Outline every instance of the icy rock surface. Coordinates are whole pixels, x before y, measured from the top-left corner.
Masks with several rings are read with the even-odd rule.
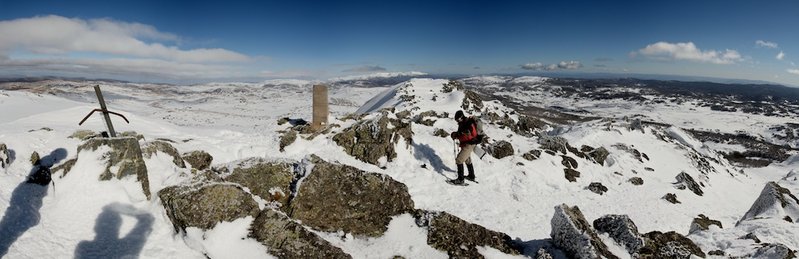
[[[607,233],[613,240],[622,245],[623,245],[630,254],[637,252],[640,248],[644,246],[644,240],[639,232],[637,227],[631,219],[626,215],[606,215],[598,219],[594,220],[593,225],[596,230],[600,233]]]
[[[582,213],[577,206],[571,207],[564,204],[555,207],[555,212],[551,221],[552,230],[551,235],[554,244],[565,252],[569,256],[575,258],[598,258],[602,257],[609,258],[619,258],[608,251],[607,247],[601,240],[584,217]]]

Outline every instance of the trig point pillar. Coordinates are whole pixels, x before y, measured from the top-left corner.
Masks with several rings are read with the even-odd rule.
[[[328,104],[328,90],[326,85],[313,85],[313,117],[311,127],[312,130],[317,131],[322,129],[326,127],[328,123],[328,117],[329,111]]]

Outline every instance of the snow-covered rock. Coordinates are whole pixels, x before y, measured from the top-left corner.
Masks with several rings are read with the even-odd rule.
[[[5,169],[10,163],[10,157],[8,149],[5,143],[0,143],[0,169]]]
[[[642,236],[638,231],[638,229],[634,222],[626,215],[606,215],[593,221],[593,227],[600,233],[606,233],[616,242],[624,246],[627,251],[631,254],[635,253],[644,246],[644,240]]]
[[[552,230],[551,235],[554,244],[565,252],[569,256],[575,258],[618,258],[609,251],[607,246],[602,241],[587,221],[578,207],[570,207],[564,204],[555,207],[555,213],[551,221]]]
[[[418,210],[413,213],[418,226],[427,228],[428,231],[427,242],[430,246],[440,250],[446,251],[450,258],[484,258],[484,256],[478,252],[478,247],[491,247],[498,250],[503,253],[515,255],[521,253],[521,247],[517,244],[506,234],[490,230],[482,226],[468,222],[462,219],[445,212],[435,212]]]
[[[157,153],[162,153],[167,155],[171,157],[174,164],[180,168],[186,168],[185,163],[183,159],[177,149],[171,144],[165,141],[161,140],[156,140],[145,143],[142,149],[143,154],[144,158],[150,158]]]
[[[698,217],[694,218],[691,223],[689,233],[694,233],[698,231],[702,231],[707,230],[709,229],[710,225],[715,225],[720,228],[723,228],[721,222],[717,220],[713,220],[709,218],[703,214],[699,214]]]
[[[744,215],[739,222],[758,219],[769,218],[782,219],[791,222],[796,222],[799,217],[799,199],[791,193],[791,191],[779,185],[775,182],[768,182],[765,186],[749,210]]]
[[[82,144],[77,148],[79,153],[78,160],[81,160],[80,152],[85,151],[94,151],[104,146],[111,148],[106,153],[107,160],[105,164],[105,172],[100,175],[100,180],[109,180],[113,178],[121,179],[128,176],[135,176],[141,184],[143,192],[148,199],[151,197],[147,167],[144,161],[141,148],[137,139],[133,137],[121,137],[119,138],[96,138],[88,140]]]
[[[265,159],[256,158],[233,162],[233,168],[231,173],[223,178],[226,181],[239,184],[244,187],[248,188],[251,193],[268,202],[277,202],[279,206],[284,206],[288,204],[291,192],[291,185],[294,181],[294,164],[286,162],[276,161],[269,161]]]
[[[157,193],[176,232],[183,232],[189,227],[196,227],[205,230],[214,228],[221,221],[231,221],[248,216],[257,216],[259,212],[259,206],[246,191],[235,185],[220,183],[205,184],[182,186],[173,186],[165,188]]]
[[[501,140],[503,141],[498,141],[487,145],[485,149],[486,153],[487,153],[495,158],[500,159],[510,156],[514,156],[514,149],[511,143],[507,141]]]
[[[253,222],[250,228],[250,236],[254,238],[264,245],[269,248],[270,254],[282,258],[353,258],[340,248],[334,246],[320,237],[315,233],[305,229],[302,225],[292,220],[282,213],[268,208],[259,213]]]
[[[214,157],[205,151],[201,150],[196,150],[194,151],[186,152],[181,156],[184,161],[192,166],[192,169],[201,170],[206,169],[210,167]]]
[[[702,196],[704,192],[702,191],[701,187],[690,175],[685,172],[682,172],[675,177],[678,182],[674,183],[675,188],[682,190],[687,189],[691,190],[695,195]]]
[[[676,232],[672,231],[664,233],[658,231],[655,231],[644,234],[645,242],[645,246],[639,250],[639,255],[644,258],[674,258],[687,259],[696,256],[704,258],[706,255],[692,240]]]

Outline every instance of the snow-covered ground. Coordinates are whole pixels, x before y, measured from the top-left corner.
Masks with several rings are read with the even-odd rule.
[[[555,99],[535,93],[525,97],[544,106],[569,105],[609,117],[646,113],[650,119],[676,125],[668,129],[644,128],[644,132],[627,130],[622,124],[608,131],[600,120],[560,127],[555,132],[577,148],[583,145],[607,148],[611,153],[603,166],[578,157],[580,176],[575,183],[565,180],[560,156],[543,153],[539,159],[530,162],[520,155],[540,146],[536,140],[487,124],[486,133],[494,139],[512,142],[515,155],[498,160],[490,156],[474,162],[479,183],[463,187],[446,184],[445,179],[455,177],[454,144],[451,139],[434,136],[435,129],[456,130],[456,123],[450,118],[439,119],[431,126],[413,124],[413,145],[397,144],[397,157],[383,169],[348,156],[331,138],[335,132],[310,139],[299,138],[283,152],[278,151],[279,131],[290,126],[276,124],[279,117],[311,119],[310,81],[287,81],[267,84],[212,84],[189,86],[102,84],[109,109],[126,115],[130,124],[113,117],[117,131],[136,131],[148,140],[159,138],[174,140],[178,151],[205,150],[213,156],[216,165],[254,156],[300,160],[311,154],[373,172],[385,174],[407,185],[416,208],[443,211],[524,242],[549,239],[554,206],[562,204],[578,205],[589,221],[606,214],[628,214],[641,231],[675,231],[687,236],[691,219],[702,213],[730,228],[745,214],[768,181],[778,181],[799,165],[796,155],[788,161],[757,169],[739,168],[725,162],[717,152],[742,148],[737,146],[702,143],[677,127],[717,129],[742,128],[760,133],[762,125],[776,122],[732,112],[719,117],[686,105],[632,107],[626,104],[586,102]],[[67,177],[53,177],[54,186],[40,188],[23,183],[33,167],[27,160],[33,151],[61,162],[76,157],[80,141],[67,137],[79,129],[105,130],[100,116],[96,115],[80,127],[77,122],[96,105],[91,83],[48,87],[49,92],[0,90],[0,141],[10,148],[15,158],[8,169],[0,169],[0,215],[5,215],[0,227],[16,236],[0,237],[0,249],[7,248],[6,258],[60,258],[73,256],[106,257],[123,254],[148,258],[236,258],[269,257],[267,250],[245,234],[252,217],[221,224],[209,231],[188,229],[186,238],[176,234],[157,197],[146,200],[133,178],[100,182],[96,181],[103,168],[98,162],[103,150],[81,153],[81,158]],[[418,114],[430,110],[452,114],[461,108],[464,92],[441,93],[441,86],[449,80],[433,79],[413,79],[395,86],[374,88],[342,87],[330,89],[332,122],[345,128],[355,122],[336,119],[351,112],[368,113],[388,106]],[[397,254],[410,258],[444,258],[446,254],[425,245],[426,230],[416,226],[409,215],[395,216],[384,237],[366,238],[338,233],[316,233],[357,258],[387,258]],[[175,167],[168,156],[158,155],[145,159],[152,193],[178,182],[180,173],[188,170]],[[777,228],[778,234],[758,234],[763,242],[777,242],[799,250],[799,229],[785,229],[782,222],[758,222],[763,229]],[[732,246],[724,242],[744,230],[713,230],[721,233],[689,235],[705,252]],[[673,187],[675,176],[683,171],[704,185],[704,196]],[[709,174],[700,171],[691,153],[719,159]],[[646,154],[650,159],[641,161],[616,145],[623,144]],[[585,189],[591,182],[600,182],[609,189],[603,196]],[[484,102],[487,109],[510,114],[508,107],[498,102]],[[674,205],[660,198],[673,192],[682,203]],[[543,82],[542,78],[528,77],[512,79],[525,83]],[[632,177],[642,177],[644,184],[636,187],[627,181]],[[488,247],[480,251],[489,257],[501,256],[496,251]],[[413,104],[400,99],[402,93],[415,95]],[[799,184],[783,186],[799,195]],[[487,78],[498,82],[509,79]]]

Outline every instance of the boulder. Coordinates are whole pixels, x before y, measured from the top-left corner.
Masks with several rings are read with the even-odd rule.
[[[168,142],[160,140],[150,142],[146,143],[142,149],[143,155],[146,158],[150,158],[158,152],[161,152],[168,155],[172,157],[173,162],[177,167],[182,168],[186,168],[185,163],[183,159],[177,149]]]
[[[775,182],[768,182],[765,186],[760,195],[742,218],[741,221],[758,219],[763,218],[770,218],[785,219],[785,217],[789,217],[795,219],[799,218],[799,199],[795,196],[787,189],[779,185]]]
[[[606,233],[616,242],[624,246],[628,253],[633,254],[635,253],[644,246],[644,238],[642,237],[633,221],[626,215],[606,215],[593,221],[593,227],[600,233]]]
[[[532,161],[537,159],[540,158],[542,152],[543,151],[535,149],[537,150],[531,150],[521,156],[527,160]]]
[[[292,144],[296,141],[297,137],[297,132],[293,130],[290,129],[286,131],[280,136],[279,146],[279,150],[280,152],[284,152],[286,147]]]
[[[566,155],[561,155],[562,159],[561,163],[564,167],[572,169],[576,169],[578,166],[578,162],[573,158]]]
[[[514,155],[514,150],[512,144],[507,141],[503,140],[492,143],[485,148],[485,152],[496,158],[501,159],[510,156]]]
[[[149,181],[147,169],[143,159],[141,148],[137,139],[132,137],[123,137],[119,138],[97,138],[89,139],[77,148],[78,152],[78,160],[80,160],[80,152],[86,150],[94,151],[102,146],[106,146],[110,147],[110,151],[105,155],[108,159],[105,165],[105,171],[100,176],[100,180],[109,180],[113,178],[121,179],[128,176],[136,176],[138,181],[141,183],[143,191],[147,198],[150,199]],[[115,169],[112,173],[112,168]]]
[[[436,129],[436,132],[435,130],[434,135],[439,137],[446,138],[450,136],[450,134],[446,131],[442,129]]]
[[[709,218],[703,214],[699,214],[698,217],[693,219],[690,227],[689,234],[692,234],[696,232],[701,231],[708,230],[710,225],[715,225],[719,227],[719,228],[723,228],[721,222],[717,220],[713,220]]]
[[[589,190],[600,195],[602,195],[609,190],[608,189],[608,188],[601,183],[599,182],[592,182],[584,189]]]
[[[51,170],[52,173],[55,174],[60,171],[62,171],[62,173],[61,177],[62,177],[66,176],[78,160],[73,158],[73,159],[68,160],[60,165],[53,167]]]
[[[10,155],[7,147],[6,144],[2,143],[0,143],[0,168],[6,168],[10,163]]]
[[[137,139],[138,140],[144,140],[144,136],[141,134],[136,133],[138,132],[132,131],[126,131],[118,134],[118,137],[132,137]]]
[[[255,239],[262,244],[269,248],[269,253],[279,258],[351,258],[351,256],[342,251],[340,248],[334,246],[314,233],[306,229],[302,225],[295,222],[282,213],[269,209],[265,209],[256,217],[251,226],[249,236]]]
[[[681,203],[678,199],[677,201],[677,197],[675,194],[671,193],[668,193],[661,198],[664,199],[669,202],[673,204],[676,204]]]
[[[609,251],[607,246],[602,241],[586,220],[577,206],[571,207],[564,204],[555,207],[555,212],[551,221],[552,232],[551,233],[552,241],[556,246],[562,250],[571,258],[588,258],[592,259],[601,257],[614,259],[618,258]]]
[[[253,199],[251,195],[238,186],[229,184],[216,183],[207,185],[193,186],[172,186],[162,189],[158,194],[169,218],[173,224],[176,232],[184,231],[188,227],[196,227],[204,230],[211,229],[218,223],[222,221],[230,221],[248,216],[257,216],[260,210],[258,205]]]
[[[749,239],[755,242],[756,243],[761,243],[761,241],[754,233],[750,232],[743,236],[738,239]]]
[[[766,243],[761,245],[754,253],[751,257],[756,258],[782,259],[791,259],[797,257],[795,252],[786,246],[782,244],[774,243]]]
[[[604,165],[604,163],[606,159],[609,155],[609,151],[603,147],[601,147],[594,150],[587,154],[590,157],[596,162],[600,164],[600,165]]]
[[[464,112],[471,113],[482,110],[483,106],[483,102],[481,97],[476,93],[470,90],[464,90],[465,97],[464,98],[461,106],[464,111]]]
[[[97,135],[96,133],[90,130],[77,130],[71,135],[67,138],[72,138],[80,140],[88,140],[88,139],[96,137]]]
[[[387,112],[385,111],[375,118],[370,120],[362,120],[334,135],[332,139],[340,146],[344,148],[345,152],[359,160],[372,164],[377,166],[381,158],[385,157],[387,161],[391,162],[397,155],[395,147],[400,138],[404,138],[408,146],[412,142],[412,137],[411,124],[397,119],[390,119]]]
[[[193,169],[200,170],[204,170],[210,167],[213,160],[212,156],[206,152],[201,150],[197,150],[195,151],[187,152],[182,155],[183,160],[192,166]]]
[[[694,193],[699,196],[703,196],[703,192],[700,185],[688,174],[684,172],[682,172],[676,176],[677,181],[678,182],[674,183],[675,188],[682,190],[686,189],[686,188],[690,190]]]
[[[628,180],[628,181],[634,185],[642,185],[644,182],[642,178],[638,177],[633,177]]]
[[[579,178],[580,176],[580,172],[576,170],[568,168],[564,168],[564,170],[565,178],[570,182],[576,182],[576,178]]]
[[[39,165],[41,159],[39,154],[37,153],[39,152],[34,151],[31,155],[29,161],[30,161],[32,165],[36,166]]]
[[[530,137],[534,136],[538,131],[546,127],[547,123],[539,119],[524,115],[520,115],[516,124],[512,129],[516,133],[523,136]]]
[[[431,246],[439,250],[446,251],[450,258],[485,258],[478,251],[477,247],[491,247],[507,254],[517,255],[522,252],[520,247],[506,234],[489,230],[482,226],[470,223],[446,212],[432,212],[419,210],[414,212],[417,225],[428,229],[427,243]]]
[[[268,202],[277,202],[281,206],[288,205],[288,201],[291,191],[291,185],[294,178],[293,164],[282,162],[271,162],[260,159],[250,159],[239,162],[239,167],[234,168],[231,173],[224,178],[225,181],[236,183],[248,188],[252,194],[256,195]]]
[[[672,231],[665,233],[655,231],[644,234],[645,242],[645,246],[639,250],[639,258],[672,258],[687,259],[694,255],[703,258],[707,255],[692,241],[683,235]]]
[[[550,150],[555,152],[559,152],[565,154],[567,153],[567,148],[569,145],[568,141],[562,137],[544,136],[540,136],[538,140],[541,148],[546,150]]]
[[[350,166],[330,163],[317,158],[310,172],[301,182],[293,199],[289,202],[290,206],[286,210],[290,217],[301,221],[306,225],[318,230],[331,232],[342,231],[358,235],[379,236],[385,232],[392,216],[412,211],[415,206],[405,185],[383,174],[366,172]]]

